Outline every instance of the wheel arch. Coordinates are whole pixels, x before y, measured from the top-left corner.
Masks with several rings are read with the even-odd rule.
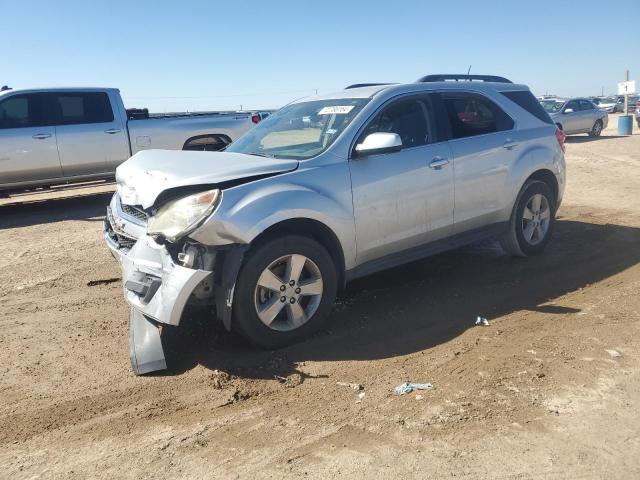
[[[193,150],[216,151],[229,145],[232,141],[228,135],[219,133],[210,133],[206,134],[201,134],[189,137],[184,143],[181,150]],[[220,147],[207,149],[207,145],[215,145]],[[214,142],[207,142],[207,139],[212,139]]]
[[[336,268],[339,288],[344,288],[346,280],[345,254],[338,237],[332,229],[325,224],[315,219],[307,218],[291,218],[276,223],[267,228],[251,241],[250,249],[262,244],[265,242],[283,235],[298,235],[313,239],[322,245],[327,251],[333,260]]]
[[[529,180],[538,180],[542,181],[550,186],[554,194],[557,203],[559,191],[559,186],[558,181],[555,174],[549,169],[543,168],[536,171],[529,175],[522,185],[520,191]]]

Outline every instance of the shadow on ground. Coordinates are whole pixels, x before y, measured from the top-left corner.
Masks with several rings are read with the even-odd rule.
[[[242,339],[226,332],[202,313],[187,316],[180,327],[165,329],[163,339],[169,370],[160,375],[180,374],[198,364],[246,378],[270,378],[294,373],[296,363],[308,360],[372,360],[402,355],[427,349],[455,338],[473,325],[478,314],[491,319],[515,312],[527,310],[562,316],[579,310],[553,304],[553,299],[609,277],[640,262],[640,229],[616,225],[601,225],[561,219],[556,225],[555,237],[543,255],[526,259],[508,258],[496,243],[490,242],[463,248],[352,282],[337,301],[327,330],[299,344],[273,352],[262,351],[247,345]]]
[[[620,136],[616,135],[606,136],[593,137],[586,135],[575,136],[577,135],[570,135],[566,137],[566,143],[582,143],[595,142],[614,139],[626,138],[626,136]]]
[[[20,202],[0,205],[0,229],[15,228],[71,220],[102,221],[113,192],[107,192],[88,195],[86,194],[58,198],[34,200],[25,200]]]

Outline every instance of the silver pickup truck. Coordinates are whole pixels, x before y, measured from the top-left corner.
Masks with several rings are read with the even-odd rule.
[[[117,88],[54,88],[50,89],[6,90],[0,92],[0,192],[32,187],[113,177],[117,166],[139,151],[149,149],[194,150],[215,151],[225,147],[260,121],[263,115],[243,112],[216,112],[164,115],[149,115],[146,109],[126,110]]]

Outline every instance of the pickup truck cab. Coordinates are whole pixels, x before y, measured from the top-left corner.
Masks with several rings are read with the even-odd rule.
[[[489,237],[499,238],[506,253],[524,257],[542,253],[550,238],[565,184],[564,135],[526,87],[494,76],[434,75],[410,84],[360,86],[329,94],[298,100],[279,110],[220,153],[147,151],[136,154],[116,170],[117,190],[107,211],[104,233],[107,244],[121,264],[125,297],[130,306],[131,360],[137,374],[166,367],[157,324],[179,325],[187,304],[213,303],[218,321],[260,347],[277,348],[299,340],[321,328],[330,313],[336,292],[352,279]]]
[[[108,88],[54,88],[26,90],[5,90],[0,92],[0,190],[21,189],[41,185],[47,185],[112,177],[117,166],[139,151],[147,149],[196,150],[218,150],[225,147],[261,120],[260,115],[243,112],[219,112],[149,116],[138,110],[129,114],[125,108],[118,89]]]

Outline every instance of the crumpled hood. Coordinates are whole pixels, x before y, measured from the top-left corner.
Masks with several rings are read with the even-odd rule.
[[[130,205],[139,205],[145,208],[151,207],[162,192],[173,188],[194,185],[212,185],[244,178],[292,171],[298,167],[298,160],[280,160],[238,153],[158,150],[145,150],[134,155],[116,169],[117,190],[123,203]]]

